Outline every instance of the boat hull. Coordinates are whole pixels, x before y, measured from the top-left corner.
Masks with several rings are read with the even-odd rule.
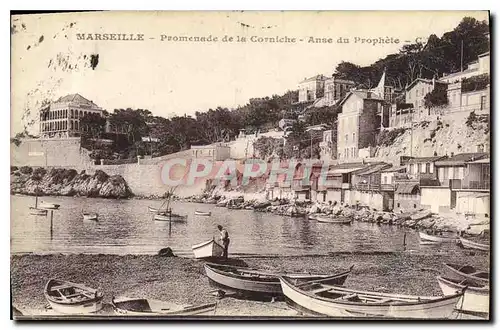
[[[185,221],[185,217],[174,215],[171,216],[162,214],[155,214],[154,216],[154,220],[159,221],[166,221],[179,222],[183,222]]]
[[[195,211],[194,214],[198,216],[211,216],[211,212],[207,212]]]
[[[453,237],[443,237],[431,235],[427,234],[423,232],[419,232],[419,236],[422,241],[428,241],[432,242],[441,243],[456,242],[457,238]]]
[[[194,256],[196,259],[216,257],[220,257],[223,255],[224,249],[223,247],[212,239],[212,240],[205,242],[192,246],[192,251],[193,249]]]
[[[58,204],[48,204],[40,203],[38,206],[39,208],[44,209],[50,209],[55,210],[59,209],[60,205]]]
[[[44,295],[53,310],[62,314],[84,314],[95,313],[101,310],[103,306],[102,302],[103,298],[103,294],[102,293],[90,288],[82,289],[84,286],[80,284],[57,280],[51,280],[45,285]],[[68,298],[56,298],[53,292],[57,292],[61,295],[56,286],[62,284],[66,289],[71,288],[76,288],[81,289],[80,291],[85,291],[92,290],[94,293],[93,297],[85,294],[85,299],[75,300],[70,296],[65,296]],[[81,295],[81,292],[76,294]]]
[[[264,274],[257,271],[241,269],[235,269],[236,271],[240,271],[254,275],[252,276],[245,276],[227,272],[216,268],[216,265],[205,264],[205,269],[207,277],[211,280],[211,283],[215,286],[236,291],[250,295],[267,295],[276,297],[284,295],[283,293],[278,276],[272,276],[272,274],[265,274],[264,278],[258,276]],[[323,275],[301,274],[289,274],[296,283],[307,281],[318,280],[331,284],[340,285],[344,283],[350,272],[349,271],[333,275]]]
[[[44,216],[48,214],[48,211],[45,209],[30,208],[30,213],[31,215],[35,215]]]
[[[116,300],[113,298],[111,302],[114,312],[119,315],[136,316],[178,316],[201,315],[214,314],[217,304],[215,303],[206,304],[182,307],[171,303],[147,299],[126,299]],[[147,302],[147,310],[141,311],[136,308],[130,307],[136,305],[136,301],[141,304],[145,301]]]
[[[459,241],[461,246],[465,249],[472,249],[484,251],[490,251],[490,246],[485,244],[478,243],[462,238],[460,238]]]
[[[300,306],[300,310],[307,311],[314,315],[337,317],[359,317],[392,318],[440,319],[445,319],[451,316],[456,305],[462,296],[462,294],[457,294],[453,296],[440,298],[438,297],[432,301],[409,303],[396,305],[392,304],[374,304],[350,303],[337,302],[332,299],[328,299],[314,296],[312,293],[308,293],[295,287],[283,278],[280,278],[283,292],[291,306],[297,305]]]
[[[345,217],[339,217],[333,218],[321,216],[316,216],[316,221],[324,223],[328,223],[347,224],[351,224],[352,220],[351,218]]]
[[[80,305],[74,305],[74,306],[56,303],[47,299],[52,309],[57,312],[63,314],[86,314],[95,313],[101,310],[103,306],[102,303],[102,297],[98,300],[90,302]]]
[[[84,213],[83,218],[84,220],[95,221],[99,220],[98,219],[98,215],[95,214],[91,215],[85,215]]]
[[[463,301],[459,301],[456,306],[457,309],[466,311],[484,313],[489,313],[489,286],[482,287],[478,287],[468,286],[465,290]],[[458,283],[449,279],[441,277],[437,277],[438,282],[441,289],[444,295],[453,295],[458,291],[462,291],[466,286]]]
[[[476,269],[472,267],[472,271],[469,273],[465,273],[460,270],[460,265],[456,265],[444,263],[445,276],[442,277],[446,278],[460,281],[465,280],[469,280],[475,283],[479,286],[486,286],[489,282],[489,278],[485,278],[479,277],[472,275]],[[483,272],[481,273],[487,274],[487,272]]]

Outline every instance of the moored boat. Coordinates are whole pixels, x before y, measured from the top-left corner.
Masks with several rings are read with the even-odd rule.
[[[461,265],[448,263],[444,263],[445,269],[445,275],[444,277],[449,279],[456,280],[464,280],[466,279],[477,284],[477,285],[482,286],[488,285],[489,281],[490,273],[487,271],[481,271],[474,267],[469,265]]]
[[[223,255],[224,249],[220,244],[219,244],[212,238],[211,240],[198,244],[192,246],[192,248],[195,258],[199,259],[200,258],[220,257]]]
[[[457,309],[467,311],[482,313],[489,313],[489,285],[479,286],[475,283],[467,279],[465,280],[455,280],[438,276],[437,279],[440,287],[444,295],[453,295],[459,292],[465,292],[463,300],[458,302],[456,306]]]
[[[152,213],[164,213],[168,210],[164,209],[154,208],[150,206],[148,206],[148,211]]]
[[[295,283],[301,283],[315,280],[331,284],[342,285],[350,273],[353,267],[346,271],[333,274],[320,274],[300,273],[278,274],[254,269],[238,268],[230,266],[206,263],[205,270],[207,276],[210,280],[216,286],[246,294],[254,295],[283,296],[283,291],[278,277],[286,275]]]
[[[39,209],[34,207],[30,207],[30,209],[29,213],[32,215],[38,215],[42,216],[47,215],[48,211],[47,209]]]
[[[429,241],[439,243],[455,242],[457,241],[457,237],[455,236],[449,236],[451,235],[446,236],[440,235],[441,236],[431,235],[424,232],[419,232],[419,236],[422,242],[423,241]]]
[[[194,214],[200,216],[211,216],[211,212],[195,211]]]
[[[138,298],[129,298],[125,297],[115,298],[113,297],[111,301],[112,306],[115,313],[120,315],[141,316],[147,316],[158,315],[171,316],[180,315],[184,316],[191,315],[200,315],[214,313],[216,308],[216,303],[203,304],[197,305],[180,305],[169,302],[150,299]]]
[[[456,305],[463,295],[463,292],[444,297],[436,296],[432,297],[392,294],[357,290],[315,282],[296,285],[287,277],[280,277],[281,285],[287,302],[290,306],[310,314],[325,316],[344,317],[404,318],[433,319],[444,319],[451,316]]]
[[[44,293],[45,297],[54,311],[64,314],[84,314],[97,312],[102,309],[102,305],[103,293],[95,289],[85,286],[85,285],[62,280],[52,279],[46,283]]]
[[[97,221],[98,219],[98,214],[96,213],[83,213],[83,218],[84,220],[88,220]]]
[[[317,217],[316,215],[316,221],[326,223],[331,223],[346,224],[350,224],[352,223],[352,219],[349,217],[342,217],[344,216],[334,217],[322,216],[318,215]]]
[[[184,222],[187,218],[188,217],[175,214],[170,215],[165,213],[157,213],[159,214],[155,214],[153,218],[157,221],[165,221],[180,222]]]
[[[466,239],[462,237],[460,237],[459,240],[460,245],[465,249],[473,249],[485,251],[489,251],[490,250],[490,246],[486,244],[483,244],[471,241]]]
[[[308,217],[309,220],[317,220],[317,216],[319,215],[316,214],[309,214]]]
[[[50,203],[42,201],[41,201],[39,205],[39,208],[46,209],[59,209],[60,205],[61,204]]]

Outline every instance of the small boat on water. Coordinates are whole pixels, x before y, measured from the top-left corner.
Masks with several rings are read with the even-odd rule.
[[[479,286],[475,283],[467,279],[465,280],[455,280],[438,276],[437,279],[443,294],[447,296],[456,294],[458,292],[465,292],[463,300],[457,303],[456,308],[459,310],[482,313],[489,313],[489,293],[490,295],[489,285],[483,286]]]
[[[317,220],[318,215],[316,214],[309,214],[308,217],[309,220]]]
[[[364,291],[351,289],[315,282],[307,282],[303,284],[295,285],[290,278],[283,276],[280,281],[288,305],[312,315],[343,317],[355,317],[396,318],[444,319],[451,316],[457,303],[463,297],[463,291],[449,296],[416,296]]]
[[[490,251],[490,246],[487,244],[483,244],[471,241],[466,239],[462,237],[459,238],[459,243],[463,249],[473,249],[485,251]]]
[[[211,216],[211,212],[195,211],[194,214],[198,216]]]
[[[322,216],[318,215],[317,217],[316,215],[316,221],[324,223],[328,223],[347,224],[351,224],[352,222],[352,218],[348,217],[338,216],[340,217],[334,217]]]
[[[159,214],[155,214],[153,218],[157,221],[164,221],[181,222],[185,222],[185,221],[187,218],[187,216],[184,216],[176,214],[172,214],[170,215],[166,213],[157,213]]]
[[[41,201],[39,205],[39,208],[46,209],[59,209],[60,205],[61,204],[50,203],[46,203],[48,202]]]
[[[432,214],[433,213],[427,210],[422,210],[422,211],[415,213],[414,213],[410,216],[411,220],[421,220],[431,216]]]
[[[67,314],[83,314],[96,312],[102,309],[102,305],[103,293],[95,289],[85,286],[85,285],[62,280],[52,279],[47,282],[45,287],[44,294],[52,309],[60,313]]]
[[[200,258],[221,257],[223,254],[224,250],[223,246],[219,244],[212,238],[211,240],[198,244],[192,246],[192,248],[195,258],[200,259]]]
[[[31,215],[36,215],[43,216],[47,215],[48,211],[47,209],[39,209],[34,207],[30,207],[30,211],[29,211]]]
[[[191,315],[200,315],[214,313],[216,308],[216,303],[203,304],[199,305],[180,305],[168,302],[150,299],[138,298],[129,298],[125,297],[115,298],[113,297],[111,301],[112,306],[115,313],[120,315],[141,316],[163,315],[168,316],[180,315],[184,316]]]
[[[167,211],[166,209],[152,208],[154,207],[148,206],[148,211],[152,213],[166,213]]]
[[[419,236],[421,241],[429,241],[439,243],[455,242],[457,241],[457,237],[456,235],[452,236],[450,235],[441,235],[439,236],[435,235],[431,235],[424,232],[419,232]]]
[[[279,274],[252,269],[242,268],[238,268],[230,266],[206,263],[205,266],[206,275],[210,280],[216,286],[252,295],[259,295],[282,296],[283,293],[279,279],[279,276],[287,275],[294,283],[300,283],[315,280],[331,284],[342,285],[352,270],[353,266],[348,270],[334,274],[312,274],[308,273],[284,274]]]
[[[88,220],[97,221],[98,219],[98,214],[96,213],[83,213],[83,218],[84,220]]]
[[[461,265],[448,263],[444,263],[446,273],[445,278],[453,280],[457,280],[461,281],[466,279],[477,284],[477,285],[482,286],[488,285],[490,276],[490,273],[487,271],[481,271],[474,267],[469,265]]]

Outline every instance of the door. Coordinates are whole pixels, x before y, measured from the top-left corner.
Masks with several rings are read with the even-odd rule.
[[[452,190],[451,192],[450,205],[450,209],[454,209],[456,208],[457,196],[457,192]]]

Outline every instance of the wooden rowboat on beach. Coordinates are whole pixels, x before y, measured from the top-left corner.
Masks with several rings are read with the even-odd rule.
[[[41,209],[33,207],[30,207],[30,209],[29,213],[32,215],[36,215],[43,216],[47,215],[48,211],[47,209]]]
[[[322,216],[318,215],[317,217],[316,215],[316,221],[324,223],[329,223],[346,224],[350,224],[352,223],[352,219],[349,217],[344,217],[342,216],[338,217],[334,217]]]
[[[490,246],[486,244],[483,244],[471,241],[461,237],[460,239],[459,237],[459,244],[462,248],[467,249],[473,249],[485,251],[490,251]]]
[[[45,287],[44,294],[52,309],[63,314],[80,314],[95,313],[102,309],[102,305],[103,293],[85,285],[62,280],[52,279],[47,282]]]
[[[117,298],[113,297],[111,301],[114,312],[119,315],[140,316],[152,316],[156,315],[169,316],[178,316],[201,315],[214,314],[216,307],[216,303],[203,304],[199,305],[180,305],[168,302],[150,299],[138,298],[131,298],[123,297]]]
[[[192,248],[195,258],[199,259],[202,258],[221,257],[223,254],[224,250],[223,246],[219,244],[212,238],[211,240],[198,244],[192,246]]]
[[[417,296],[372,292],[350,289],[343,287],[325,284],[318,282],[307,282],[303,284],[295,285],[292,280],[284,276],[279,278],[288,305],[305,313],[314,315],[340,317],[354,317],[393,318],[444,319],[450,317],[457,303],[463,297],[463,291],[449,296]]]
[[[97,221],[98,219],[98,214],[96,213],[83,213],[82,216],[83,214],[83,219],[86,220],[93,221]]]
[[[459,310],[482,313],[489,313],[489,293],[490,295],[489,285],[479,286],[475,283],[467,279],[462,281],[438,276],[437,279],[440,287],[444,295],[453,295],[459,292],[464,292],[464,296],[462,301],[457,302],[456,308]]]
[[[457,240],[457,236],[441,236],[431,235],[423,232],[419,232],[419,236],[422,243],[423,242],[427,241],[439,243],[456,242]]]
[[[194,214],[198,216],[211,216],[211,212],[195,211]]]
[[[214,286],[249,295],[256,296],[262,295],[276,297],[284,295],[278,278],[285,275],[289,277],[293,283],[301,283],[314,280],[319,280],[325,283],[342,285],[351,272],[353,265],[349,270],[333,274],[288,273],[275,273],[247,268],[238,268],[230,266],[206,263],[205,266],[205,272],[210,281]]]
[[[457,280],[461,281],[466,279],[477,284],[477,285],[482,286],[488,285],[489,281],[490,273],[487,271],[481,271],[474,267],[469,265],[461,265],[448,263],[444,263],[445,269],[445,276],[443,277],[453,280]]]

